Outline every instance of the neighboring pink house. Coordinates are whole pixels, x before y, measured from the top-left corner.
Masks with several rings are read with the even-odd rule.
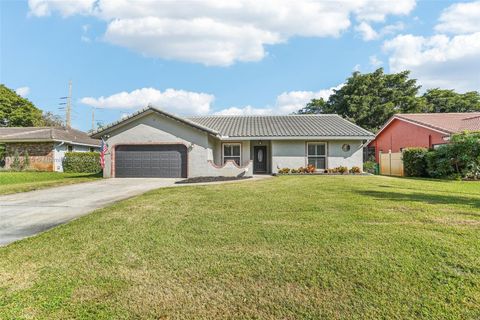
[[[451,135],[465,130],[472,131],[476,131],[480,130],[480,112],[472,113],[433,113],[411,114],[398,114],[393,116],[380,130],[376,135],[375,139],[368,146],[375,148],[375,153],[376,161],[379,162],[379,152],[399,152],[408,147],[416,147],[435,148],[436,146],[448,143]]]

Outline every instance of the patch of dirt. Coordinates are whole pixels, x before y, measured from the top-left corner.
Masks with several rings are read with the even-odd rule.
[[[251,178],[252,177],[232,177],[221,176],[217,177],[200,177],[188,178],[180,181],[174,182],[177,184],[198,183],[219,182],[224,181],[228,181],[243,180]]]

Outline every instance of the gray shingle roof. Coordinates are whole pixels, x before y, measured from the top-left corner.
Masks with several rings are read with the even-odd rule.
[[[350,122],[335,114],[325,114],[321,115],[295,115],[273,116],[202,116],[186,118],[201,125],[217,131],[223,136],[234,137],[335,137],[341,137],[345,136],[354,137],[374,137],[372,133]]]
[[[70,128],[37,127],[5,127],[0,129],[0,142],[33,141],[62,141],[87,145],[92,146],[100,146],[100,140],[96,139],[93,139],[85,132]]]

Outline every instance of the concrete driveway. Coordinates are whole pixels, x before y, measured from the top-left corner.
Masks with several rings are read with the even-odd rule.
[[[87,214],[92,211],[117,201],[141,194],[150,190],[174,185],[176,179],[159,179],[151,178],[145,179],[106,179],[93,182],[64,186],[29,192],[0,196],[0,246],[5,245],[17,240],[34,235],[58,225]]]

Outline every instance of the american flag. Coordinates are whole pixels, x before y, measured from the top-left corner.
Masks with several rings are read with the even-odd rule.
[[[105,164],[105,155],[107,152],[108,151],[108,147],[105,141],[102,139],[101,151],[100,156],[100,162],[102,169],[104,168]]]

